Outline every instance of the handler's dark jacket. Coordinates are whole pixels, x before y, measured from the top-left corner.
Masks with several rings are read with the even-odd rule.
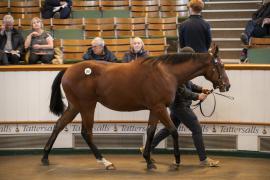
[[[196,51],[194,52],[207,52],[211,44],[211,38],[210,25],[204,20],[203,20],[202,16],[198,15],[190,15],[190,17],[182,23],[181,24],[179,28],[179,39],[180,47],[182,48],[187,46],[190,47]]]
[[[20,51],[20,53],[21,55],[24,49],[24,41],[23,37],[19,31],[14,28],[11,30],[12,32],[11,36],[12,50],[16,50]],[[0,50],[4,50],[7,40],[7,39],[6,32],[5,34],[4,32],[2,36],[0,32]]]
[[[149,52],[142,49],[141,51],[140,49],[140,51],[136,53],[131,50],[128,52],[126,52],[122,60],[122,62],[129,62],[133,60],[135,60],[140,57],[146,57],[144,58],[148,57],[148,54]]]
[[[108,49],[105,45],[104,47],[104,54],[102,55],[98,55],[94,54],[94,53],[92,49],[93,48],[88,48],[88,51],[83,55],[83,59],[86,60],[97,60],[104,61],[113,62],[117,62],[117,59],[114,54],[110,51]]]
[[[202,91],[202,87],[199,86],[194,84],[190,81],[188,81],[188,82],[180,86],[177,90],[174,102],[173,103],[170,107],[170,110],[173,111],[179,111],[177,110],[184,108],[182,107],[187,107],[189,108],[192,103],[192,100],[198,100],[198,94],[196,93],[201,93]]]

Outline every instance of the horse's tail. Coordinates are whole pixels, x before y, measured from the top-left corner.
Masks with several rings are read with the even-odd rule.
[[[61,86],[60,86],[62,78],[65,72],[65,70],[63,70],[59,72],[53,82],[51,89],[52,93],[51,91],[50,106],[50,111],[54,114],[58,116],[62,115],[65,109],[65,105],[62,99]]]

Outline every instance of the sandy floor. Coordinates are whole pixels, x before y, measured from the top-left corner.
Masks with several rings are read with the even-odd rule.
[[[156,163],[158,169],[151,171],[146,171],[146,165],[141,155],[111,155],[105,154],[105,158],[113,162],[118,170],[104,170],[103,166],[97,164],[93,156],[83,154],[85,155],[51,155],[50,158],[51,165],[47,166],[42,166],[40,162],[41,155],[9,156],[0,156],[0,180],[15,180],[19,179],[26,180],[62,180],[77,179],[81,180],[88,179],[107,180],[105,179],[116,180],[126,180],[130,179],[141,180],[153,180],[188,179],[221,179],[232,180],[236,179],[253,180],[270,180],[270,159],[256,158],[247,158],[231,157],[213,156],[212,158],[217,159],[221,161],[221,166],[216,168],[200,167],[198,164],[197,156],[193,155],[183,155],[181,159],[182,160],[182,164],[178,170],[171,171],[170,166],[174,156],[170,155],[155,155],[153,156],[157,162]]]

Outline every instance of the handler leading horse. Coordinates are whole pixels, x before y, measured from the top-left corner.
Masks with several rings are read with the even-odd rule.
[[[230,84],[222,63],[217,55],[219,49],[215,46],[210,53],[188,53],[164,55],[154,58],[150,58],[138,60],[131,63],[102,63],[94,61],[88,61],[76,64],[64,71],[59,72],[53,83],[50,106],[50,110],[55,114],[61,116],[57,121],[54,129],[45,147],[42,162],[45,165],[49,164],[48,155],[60,131],[80,113],[82,118],[82,136],[93,152],[98,162],[102,162],[107,169],[115,169],[114,165],[103,157],[95,145],[92,140],[92,131],[94,120],[94,113],[97,101],[111,109],[119,111],[125,111],[150,110],[147,132],[147,139],[143,156],[146,160],[148,169],[156,168],[150,157],[150,146],[159,120],[170,132],[173,137],[174,147],[174,152],[176,165],[180,164],[180,156],[178,142],[178,133],[167,112],[167,108],[174,100],[177,87],[187,81],[201,75],[212,82],[214,88],[218,88],[223,92],[229,90]],[[68,103],[66,110],[63,103],[60,85],[61,83],[65,93]]]

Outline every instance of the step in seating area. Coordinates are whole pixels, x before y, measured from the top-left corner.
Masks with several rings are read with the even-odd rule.
[[[44,19],[43,23],[45,30],[51,32],[51,33],[55,39],[86,39],[93,38],[99,36],[105,38],[122,38],[139,36],[140,37],[147,37],[151,38],[164,37],[178,39],[178,20],[176,17],[164,18],[151,18],[147,17],[141,18],[120,18],[114,17],[112,18],[92,18],[62,19]],[[31,31],[30,19],[15,19],[14,26],[19,29],[22,33],[24,37]]]
[[[249,63],[264,64],[269,64],[270,62],[270,37],[266,37],[264,38],[251,38],[250,40],[250,44],[248,48],[248,61]]]
[[[180,16],[178,17],[188,16],[187,5],[188,0],[109,0],[73,0],[72,7],[71,18],[90,18],[123,17],[127,18],[130,17],[171,17]],[[0,19],[6,14],[10,14],[14,16],[14,18],[25,18],[42,17],[40,12],[45,0],[5,0],[0,2]]]
[[[34,17],[40,17],[41,15],[41,1],[37,0],[36,1],[32,0],[26,1],[21,0],[19,1],[13,0],[10,0],[6,1],[1,1],[0,4],[0,18],[2,19],[4,15],[9,14],[11,14],[15,19],[20,18],[30,19]]]
[[[79,62],[83,60],[82,57],[89,47],[91,47],[91,43],[92,39],[86,39],[82,40],[78,39],[57,39],[59,40],[54,40],[54,43],[55,47],[59,48],[62,50],[64,62],[66,64]],[[129,51],[131,38],[124,38],[122,39],[104,39],[105,43],[109,50],[113,52],[119,61],[120,62],[124,55],[124,53]],[[168,44],[167,46],[166,38],[146,38],[144,39],[143,40],[145,45],[145,49],[149,52],[149,56],[158,56],[164,54],[168,53],[167,52]]]

